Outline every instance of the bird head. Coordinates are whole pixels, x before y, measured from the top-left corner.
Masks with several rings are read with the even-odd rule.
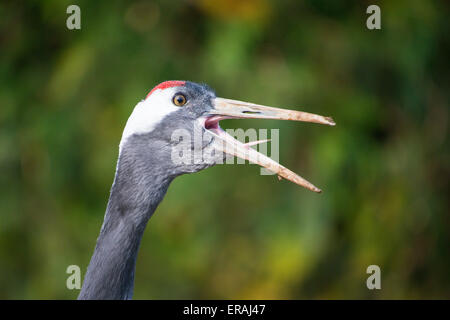
[[[222,161],[226,155],[236,156],[257,164],[292,182],[316,192],[322,191],[301,177],[270,158],[249,147],[265,141],[257,141],[245,144],[235,139],[220,127],[219,122],[225,119],[248,119],[253,118],[304,121],[334,126],[334,122],[331,118],[304,112],[277,108],[217,97],[214,91],[206,85],[187,81],[166,81],[154,87],[142,101],[137,104],[127,122],[120,144],[120,153],[127,152],[138,153],[142,150],[151,150],[152,156],[157,157],[164,167],[172,176],[199,171]],[[178,161],[180,150],[184,150],[185,156],[182,161]],[[178,160],[174,161],[174,153]]]

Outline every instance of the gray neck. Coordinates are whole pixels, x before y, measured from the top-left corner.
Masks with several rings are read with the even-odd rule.
[[[124,147],[119,156],[116,173],[103,223],[94,253],[89,264],[82,288],[78,299],[131,299],[133,293],[135,268],[137,255],[141,239],[147,223],[165,194],[173,177],[166,172],[157,161],[158,157],[153,154],[151,149],[145,148],[138,148],[128,149]]]

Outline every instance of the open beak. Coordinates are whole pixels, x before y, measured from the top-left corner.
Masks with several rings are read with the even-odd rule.
[[[220,128],[219,123],[220,120],[237,118],[241,119],[250,118],[289,120],[319,123],[334,126],[335,124],[332,118],[304,112],[271,107],[229,99],[219,98],[215,98],[213,102],[214,109],[210,110],[209,115],[205,118],[204,127],[218,139],[214,139],[214,148],[218,151],[244,159],[257,164],[273,172],[279,176],[315,192],[321,192],[321,190],[295,173],[268,157],[258,152],[249,146],[269,141],[267,140],[250,142],[245,144],[240,142]]]

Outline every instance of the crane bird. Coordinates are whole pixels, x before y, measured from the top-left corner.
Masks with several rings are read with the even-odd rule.
[[[318,188],[277,162],[249,147],[262,141],[244,144],[237,140],[220,128],[219,121],[226,119],[258,118],[302,121],[319,123],[329,125],[336,125],[331,118],[304,112],[282,109],[216,97],[215,92],[207,85],[186,81],[166,81],[154,87],[144,99],[136,105],[126,124],[119,147],[119,153],[114,181],[112,185],[104,219],[93,255],[90,261],[78,299],[131,299],[133,294],[136,259],[142,236],[148,221],[163,198],[171,182],[174,178],[183,174],[197,172],[216,164],[227,155],[239,157],[255,163],[272,171],[277,175],[316,192],[322,192]],[[182,129],[194,136],[199,132],[204,135],[199,148],[202,153],[213,155],[211,160],[173,162],[172,151],[178,141],[171,138],[175,129]],[[194,142],[186,141],[191,149],[195,149]]]

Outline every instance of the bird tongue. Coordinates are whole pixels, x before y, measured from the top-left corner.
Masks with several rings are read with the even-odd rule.
[[[269,141],[270,140],[259,140],[244,144],[235,139],[219,127],[216,129],[208,130],[219,139],[214,139],[213,146],[218,151],[238,157],[259,165],[273,172],[279,176],[295,183],[312,191],[320,193],[321,190],[303,178],[270,158],[250,147],[250,146]]]

